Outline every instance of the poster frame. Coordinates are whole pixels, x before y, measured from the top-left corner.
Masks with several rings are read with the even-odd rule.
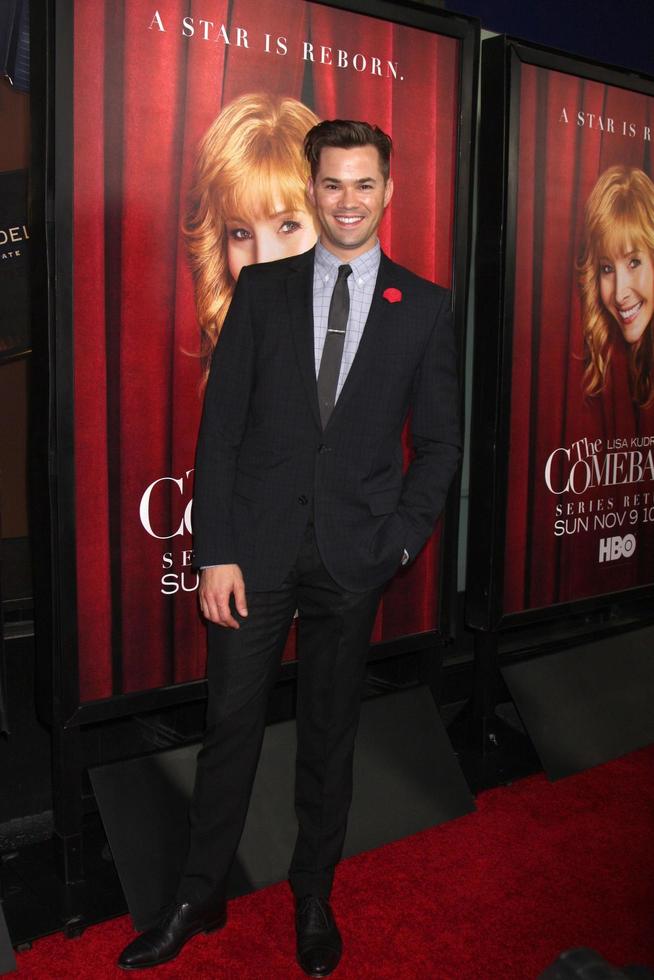
[[[506,520],[508,499],[513,321],[519,154],[520,70],[523,64],[560,72],[654,97],[654,78],[499,34],[481,42],[481,121],[478,151],[474,357],[471,426],[471,465],[467,555],[466,624],[475,630],[501,630],[609,611],[614,619],[622,603],[629,609],[629,618],[651,619],[651,611],[637,604],[654,596],[654,583],[507,614],[503,607]]]
[[[33,145],[31,201],[31,220],[35,236],[33,327],[35,397],[33,435],[35,462],[33,475],[35,520],[34,561],[38,569],[35,600],[38,640],[41,715],[68,728],[204,698],[206,681],[198,680],[80,703],[77,627],[74,454],[73,212],[73,0],[33,4],[34,90]],[[463,343],[469,287],[472,185],[479,42],[479,21],[463,15],[392,0],[319,0],[323,5],[445,35],[460,41],[459,94],[452,278],[455,328],[460,345],[459,360],[463,367]],[[371,650],[371,660],[423,649],[450,637],[455,614],[459,481],[451,489],[445,513],[445,526],[440,549],[439,604],[441,629],[378,644]],[[293,676],[293,663],[282,665],[280,678]]]

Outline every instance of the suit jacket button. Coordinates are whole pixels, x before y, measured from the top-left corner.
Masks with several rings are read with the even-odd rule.
[[[306,505],[308,502],[308,497],[303,494],[298,497],[298,502],[302,505]]]
[[[319,454],[323,454],[331,452],[331,448],[328,446],[324,444],[320,444],[318,448],[318,452]]]

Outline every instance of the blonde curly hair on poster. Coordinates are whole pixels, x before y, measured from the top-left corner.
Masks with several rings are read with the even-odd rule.
[[[184,232],[194,280],[197,313],[201,332],[201,353],[206,381],[212,353],[227,314],[237,275],[231,253],[253,238],[254,233],[248,229],[258,221],[271,221],[279,212],[296,213],[301,221],[284,221],[284,239],[279,254],[296,254],[314,244],[317,236],[315,217],[306,196],[309,167],[302,150],[306,132],[320,120],[309,108],[294,98],[258,93],[242,95],[224,107],[203,136],[197,157]],[[301,227],[303,234],[295,234],[296,226]]]
[[[629,346],[629,376],[632,399],[642,408],[654,402],[653,366],[653,327],[651,290],[631,291],[631,308],[621,309],[618,294],[616,267],[621,264],[633,272],[641,268],[641,281],[652,278],[654,250],[654,183],[642,169],[616,164],[603,172],[592,189],[585,207],[583,248],[578,264],[585,356],[583,383],[585,395],[596,396],[604,390],[613,347],[622,338]]]

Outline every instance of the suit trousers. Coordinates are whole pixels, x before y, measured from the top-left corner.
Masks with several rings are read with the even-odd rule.
[[[196,780],[190,810],[190,848],[177,892],[177,900],[201,903],[220,898],[242,834],[264,733],[267,702],[278,673],[279,664],[294,613],[298,609],[297,734],[295,801],[299,831],[288,875],[295,896],[311,894],[329,898],[335,866],[341,857],[352,793],[352,762],[369,641],[382,588],[364,592],[348,592],[338,585],[323,566],[311,521],[307,527],[294,568],[278,588],[269,592],[247,592],[248,615],[236,630],[209,624],[208,684],[209,691],[205,740],[198,757]]]

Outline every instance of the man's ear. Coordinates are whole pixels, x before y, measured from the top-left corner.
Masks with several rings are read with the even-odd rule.
[[[306,188],[306,193],[308,198],[310,202],[314,207],[316,206],[314,182],[312,177],[308,177]]]
[[[394,189],[393,178],[389,176],[385,186],[384,195],[384,208],[389,204],[393,194]]]

